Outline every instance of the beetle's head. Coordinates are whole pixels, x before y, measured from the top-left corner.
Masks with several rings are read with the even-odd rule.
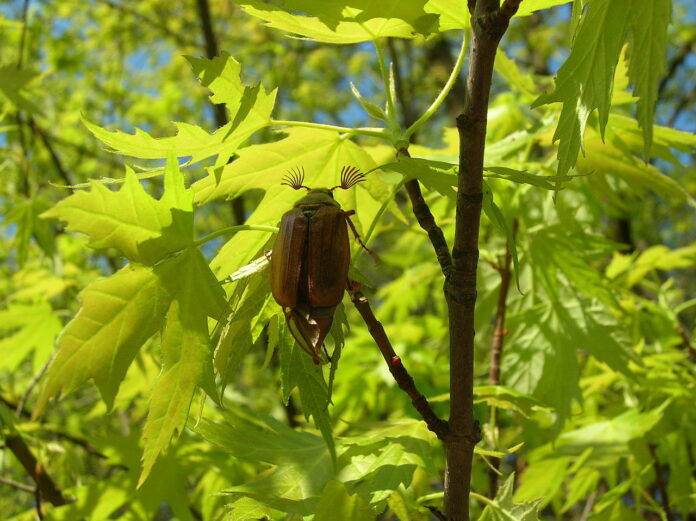
[[[327,188],[317,188],[313,189],[309,189],[309,193],[295,203],[295,207],[298,207],[310,205],[324,205],[340,207],[339,203],[335,200],[331,189]]]

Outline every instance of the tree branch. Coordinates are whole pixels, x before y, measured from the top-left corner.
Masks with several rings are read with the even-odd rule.
[[[375,341],[394,379],[400,388],[407,393],[411,400],[413,405],[427,425],[429,430],[436,434],[439,439],[444,440],[448,430],[447,422],[438,417],[425,397],[417,389],[414,381],[395,352],[381,323],[377,320],[372,311],[369,302],[359,289],[350,288],[349,293],[352,301],[368,327],[368,330]],[[356,283],[351,283],[356,286]]]
[[[7,485],[16,489],[21,490],[25,492],[29,492],[33,494],[35,492],[35,488],[29,485],[23,483],[17,482],[13,480],[2,477],[0,477],[0,483]]]
[[[67,504],[67,502],[61,491],[42,465],[36,458],[27,445],[22,437],[16,434],[12,434],[5,437],[5,444],[15,456],[28,474],[29,474],[35,483],[40,496],[46,499],[55,506],[59,506]]]
[[[696,38],[693,38],[684,44],[679,51],[670,62],[667,73],[660,82],[658,89],[658,98],[660,98],[668,82],[674,77],[677,70],[686,60],[686,59],[696,44]]]
[[[424,199],[417,179],[412,179],[405,184],[412,207],[413,212],[421,228],[427,233],[436,255],[438,261],[445,277],[448,277],[451,271],[452,261],[448,246],[442,230],[437,224],[431,211]],[[400,149],[397,153],[405,156],[410,157],[408,150],[404,149]]]
[[[111,0],[98,0],[102,3],[113,9],[122,11],[131,15],[136,19],[146,23],[153,27],[158,28],[162,33],[171,38],[181,47],[195,47],[195,43],[182,35],[181,32],[171,30],[166,24],[139,12],[137,9],[128,5],[118,3]]]
[[[491,362],[489,370],[489,383],[496,386],[501,384],[500,370],[505,336],[505,322],[507,306],[507,298],[512,274],[510,269],[512,256],[509,246],[506,244],[505,256],[501,265],[495,267],[500,274],[501,280],[497,304],[495,325],[491,343]],[[489,497],[494,499],[498,488],[498,471],[501,461],[499,457],[491,457],[490,461],[492,468],[488,468]],[[516,219],[513,223],[512,235],[514,240],[519,225]],[[495,428],[494,412],[496,406],[491,406],[491,427]]]
[[[48,152],[59,176],[65,184],[69,186],[74,184],[69,175],[48,136],[38,124],[37,124],[33,118],[29,120],[29,126],[34,133],[38,135]],[[72,192],[72,188],[68,189]]]
[[[474,447],[481,437],[480,430],[473,413],[474,343],[474,313],[477,294],[476,279],[479,252],[478,247],[480,218],[482,206],[483,165],[488,107],[495,55],[498,44],[519,4],[519,0],[506,0],[501,7],[498,0],[476,0],[473,14],[467,89],[464,111],[457,119],[460,140],[459,173],[454,246],[452,252],[452,268],[445,284],[445,295],[448,303],[450,342],[450,406],[449,433],[446,442],[445,507],[448,521],[469,521],[469,501],[471,474]]]

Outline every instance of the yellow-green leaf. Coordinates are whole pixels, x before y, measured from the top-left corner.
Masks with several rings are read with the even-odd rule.
[[[60,335],[57,344],[58,352],[48,371],[38,402],[36,415],[40,413],[50,398],[71,391],[92,377],[107,405],[111,407],[121,381],[138,350],[161,326],[171,297],[151,268],[132,263],[110,277],[98,281],[88,286],[81,297],[82,303],[81,309]]]

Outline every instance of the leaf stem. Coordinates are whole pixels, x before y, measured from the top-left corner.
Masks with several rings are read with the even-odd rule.
[[[285,120],[279,120],[271,119],[270,124],[274,126],[289,126],[310,128],[340,132],[349,134],[373,136],[376,137],[386,137],[386,130],[382,128],[362,127],[358,128],[354,128],[309,122]]]
[[[407,139],[423,125],[437,110],[446,98],[454,84],[461,70],[466,54],[466,41],[467,43],[466,33],[464,33],[459,53],[455,62],[454,67],[447,81],[436,98],[427,110],[405,131],[404,136]]]
[[[258,225],[238,225],[236,226],[226,227],[204,236],[194,241],[194,245],[198,246],[224,235],[238,231],[245,230],[262,231],[274,233],[278,233],[278,228],[274,226]]]

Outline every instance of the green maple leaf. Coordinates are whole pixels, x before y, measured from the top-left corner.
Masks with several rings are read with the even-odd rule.
[[[89,285],[81,296],[81,309],[60,334],[57,344],[57,354],[47,373],[35,413],[39,415],[51,397],[71,391],[92,377],[109,409],[127,370],[139,349],[162,325],[167,307],[171,298],[151,268],[143,265],[130,264],[111,276]]]
[[[667,30],[671,17],[672,0],[637,0],[632,3],[631,16],[632,22],[631,57],[628,74],[631,81],[634,85],[633,94],[639,98],[637,105],[637,118],[642,128],[644,137],[644,156],[649,157],[653,135],[653,123],[659,80],[666,68],[666,60]]]
[[[381,37],[390,37],[411,38],[418,34],[427,35],[436,30],[438,17],[423,10],[427,0],[386,0],[378,2],[367,0],[357,0],[350,2],[350,6],[336,0],[289,0],[283,3],[283,7],[256,0],[246,0],[238,3],[246,13],[266,21],[268,26],[324,43],[345,44],[376,40]]]
[[[59,202],[51,209],[41,215],[46,218],[58,218],[67,222],[69,230],[81,232],[89,236],[90,246],[97,249],[116,248],[132,261],[151,265],[173,252],[181,250],[193,241],[193,219],[191,194],[186,195],[183,186],[183,177],[174,158],[170,157],[165,170],[165,193],[159,201],[152,198],[144,189],[132,170],[127,169],[125,182],[119,191],[113,192],[98,182],[92,182],[90,191],[80,191]]]
[[[560,141],[558,155],[558,176],[564,176],[574,166],[582,146],[586,123],[591,113],[597,109],[600,133],[603,139],[609,117],[615,72],[622,47],[630,34],[632,38],[632,50],[629,67],[629,77],[634,84],[634,95],[638,96],[638,118],[644,132],[644,152],[648,155],[652,140],[652,125],[659,78],[664,71],[666,43],[666,29],[670,19],[671,2],[667,0],[652,1],[648,0],[594,0],[589,5],[580,23],[570,55],[558,72],[554,91],[542,95],[535,101],[534,106],[556,102],[564,103],[553,140]],[[560,188],[560,180],[556,184]]]
[[[267,94],[263,86],[245,86],[240,79],[241,66],[231,57],[225,54],[210,60],[202,58],[189,58],[191,65],[200,78],[202,84],[212,90],[211,102],[216,103],[225,103],[228,109],[230,122],[211,134],[196,125],[180,122],[174,123],[177,128],[176,136],[157,138],[138,128],[133,135],[119,131],[112,132],[84,120],[82,121],[92,133],[114,151],[124,155],[147,159],[165,158],[173,152],[179,157],[190,157],[191,164],[217,154],[217,165],[225,164],[236,150],[241,145],[255,132],[269,124],[271,112],[275,103],[276,90]]]
[[[556,102],[563,102],[559,123],[553,138],[555,142],[560,139],[558,175],[564,176],[575,163],[582,144],[582,140],[587,119],[594,109],[598,109],[600,130],[603,134],[608,119],[614,74],[620,51],[625,39],[629,24],[626,14],[631,9],[630,0],[596,0],[591,2],[579,28],[572,50],[568,58],[558,71],[555,90],[539,97],[533,106]]]
[[[204,325],[207,344],[207,316],[219,319],[223,315],[226,304],[223,292],[195,244],[193,234],[193,191],[186,188],[175,157],[170,153],[165,170],[164,193],[159,201],[150,197],[131,173],[125,185],[117,193],[95,184],[90,192],[75,193],[46,214],[67,220],[71,228],[88,234],[94,246],[119,248],[133,261],[146,261],[157,265],[153,267],[134,262],[110,277],[93,283],[83,293],[81,310],[59,336],[57,356],[49,369],[39,402],[39,412],[50,398],[61,392],[68,392],[93,377],[106,403],[110,407],[128,368],[141,346],[161,328],[173,298],[181,310],[185,308],[187,316],[198,317],[195,326],[179,325],[179,315],[170,310],[167,328],[180,327],[180,335],[200,335]],[[211,385],[212,378],[209,372],[205,379],[196,380],[210,392],[215,392]]]
[[[210,271],[205,260],[196,248],[189,248],[176,258],[157,268],[162,279],[174,296],[166,318],[166,324],[162,336],[162,371],[155,384],[151,397],[147,421],[143,433],[144,444],[143,467],[139,484],[146,480],[159,454],[167,448],[173,436],[184,428],[195,390],[200,386],[211,396],[216,396],[208,329],[208,314],[220,317],[226,305],[223,291]]]
[[[480,517],[479,521],[490,519],[494,521],[538,521],[539,510],[541,499],[523,503],[513,503],[513,496],[514,472],[506,480],[499,488],[494,500],[484,498],[487,505]]]

